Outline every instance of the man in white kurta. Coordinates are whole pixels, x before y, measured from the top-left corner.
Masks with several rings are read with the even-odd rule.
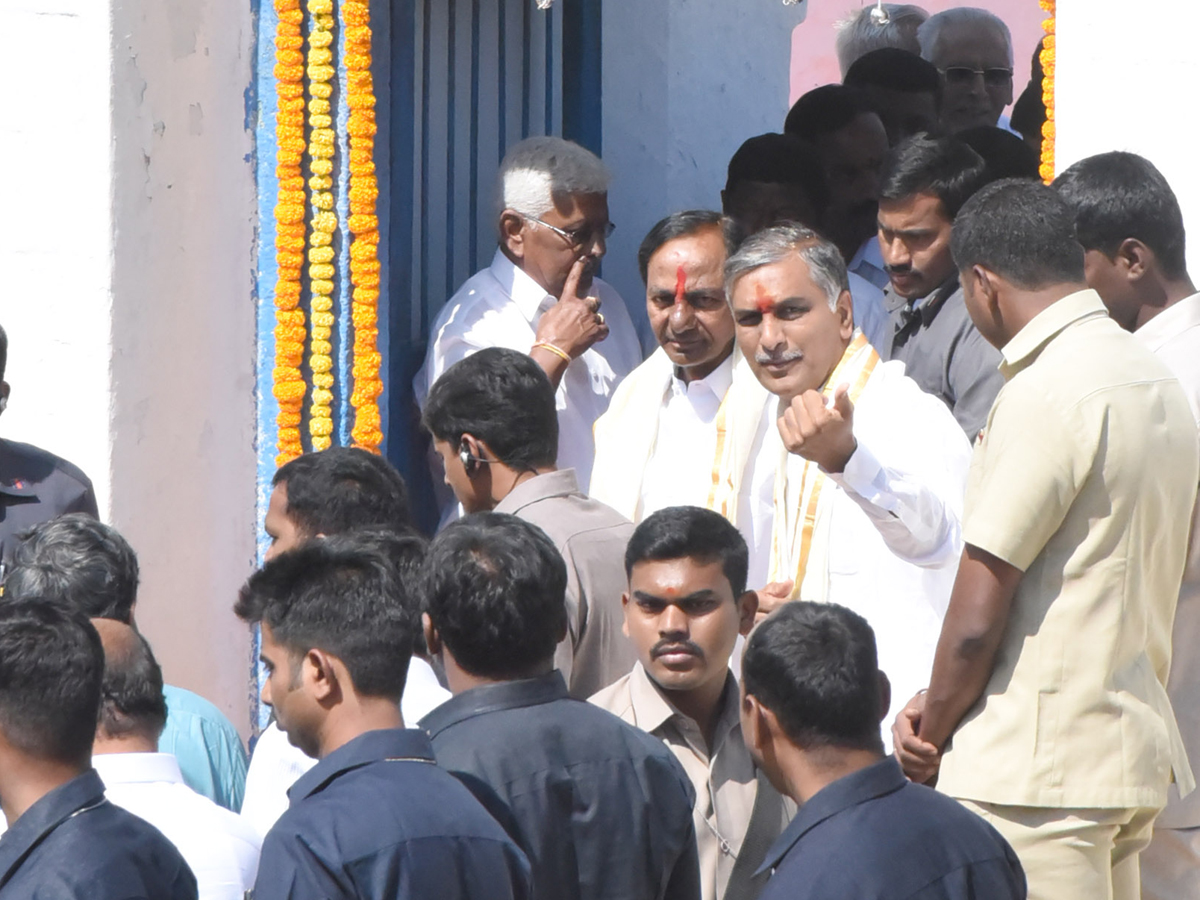
[[[883,363],[863,335],[854,328],[844,263],[834,247],[803,227],[778,226],[749,239],[725,267],[740,348],[766,388],[779,399],[763,413],[744,480],[750,484],[737,518],[751,538],[751,583],[771,582],[760,595],[768,609],[785,600],[839,603],[863,615],[877,632],[880,666],[891,680],[894,711],[927,680],[961,549],[960,517],[971,448],[946,407],[905,376],[901,363]]]

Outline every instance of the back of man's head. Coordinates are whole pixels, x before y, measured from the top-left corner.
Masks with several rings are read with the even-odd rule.
[[[873,111],[863,94],[854,88],[838,84],[829,84],[814,89],[801,96],[791,108],[785,120],[784,132],[810,142],[817,142],[828,136],[845,128],[861,115],[874,115]]]
[[[872,4],[865,5],[837,24],[836,48],[841,74],[845,77],[858,59],[871,52],[883,48],[894,48],[917,54],[920,49],[916,34],[919,27],[928,17],[928,13],[921,7],[910,4],[884,3],[883,8],[887,14],[887,22],[876,24],[874,12],[876,7]]]
[[[624,561],[627,578],[631,577],[633,568],[640,563],[684,559],[692,559],[704,563],[719,562],[736,598],[745,592],[748,572],[748,550],[746,542],[737,529],[718,513],[694,506],[677,506],[659,510],[639,523],[627,545]]]
[[[85,615],[52,595],[13,602],[6,597],[0,608],[0,732],[8,746],[35,761],[48,761],[85,768],[90,757],[100,702],[103,654],[99,637]]]
[[[147,641],[130,626],[112,620],[96,619],[94,624],[100,636],[104,652],[102,695],[97,733],[97,738],[117,741],[130,738],[138,738],[156,745],[166,722],[167,711],[161,670]]]
[[[953,220],[963,205],[985,182],[986,163],[971,147],[954,138],[933,139],[925,135],[917,135],[904,141],[891,151],[886,159],[881,175],[880,201],[902,201],[920,194],[929,194],[938,198],[948,219]]]
[[[792,134],[765,133],[746,140],[735,153],[728,164],[725,194],[727,200],[743,185],[750,183],[777,185],[798,185],[811,205],[814,216],[819,220],[829,203],[829,188],[821,156],[811,144]]]
[[[571,195],[607,193],[610,176],[604,164],[589,150],[573,142],[552,136],[534,136],[526,139],[511,147],[501,162],[497,178],[499,210],[510,209],[528,216],[541,217],[561,203]]]
[[[958,131],[954,137],[970,147],[981,156],[985,164],[985,180],[989,182],[1010,178],[1038,179],[1040,163],[1038,155],[1029,144],[1013,133],[995,126],[979,126]]]
[[[499,347],[484,349],[454,364],[439,377],[430,390],[423,413],[423,423],[434,438],[457,447],[466,433],[486,444],[499,462],[520,472],[555,466],[558,449],[558,422],[555,392],[544,372],[527,354]]]
[[[917,35],[921,57],[940,67],[946,64],[948,54],[953,54],[955,48],[950,45],[950,38],[973,33],[989,35],[1008,46],[1008,64],[1012,65],[1011,33],[1006,23],[990,11],[973,7],[955,7],[932,15],[918,28]]]
[[[4,582],[5,599],[19,600],[31,597],[50,596],[60,598],[88,618],[107,618],[130,624],[136,599],[139,576],[137,557],[129,543],[113,528],[84,513],[70,513],[38,525],[23,534],[13,557],[13,566]]]
[[[319,649],[343,662],[357,695],[400,701],[415,639],[414,601],[393,560],[380,551],[373,538],[360,539],[353,533],[310,542],[267,563],[242,587],[234,612],[247,623],[266,623],[276,644],[288,649],[295,660],[313,649]]]
[[[407,486],[398,471],[384,458],[357,447],[332,447],[323,451],[307,453],[288,462],[276,471],[272,484],[286,486],[287,517],[306,538],[322,535],[333,535],[364,528],[380,528],[404,531],[412,528]]]
[[[1084,281],[1084,251],[1076,238],[1073,212],[1056,190],[1041,183],[1020,179],[1007,179],[985,186],[966,202],[956,217],[952,232],[951,249],[955,264],[960,273],[980,265],[1019,289],[1033,291],[1055,285],[1081,285]]]
[[[790,742],[807,751],[827,747],[884,752],[878,726],[885,710],[873,631],[864,618],[837,604],[815,603],[788,603],[764,620],[749,636],[742,665],[744,691],[773,713]]]
[[[565,596],[567,579],[565,563],[552,542],[539,528],[511,515],[490,512],[471,515],[448,526],[432,542],[425,566],[425,608],[440,639],[459,667],[473,676],[502,680],[524,678],[552,660],[558,642],[565,636],[567,627]]]
[[[936,96],[940,91],[940,80],[936,67],[915,53],[908,50],[886,47],[863,54],[844,75],[843,86],[856,89],[878,88],[909,93],[929,93]]]
[[[1052,184],[1074,213],[1077,238],[1086,251],[1099,251],[1112,260],[1123,242],[1132,238],[1142,243],[1152,251],[1166,279],[1178,279],[1186,274],[1184,222],[1178,200],[1164,176],[1149,160],[1129,152],[1114,151],[1092,156],[1075,163],[1057,177]]]
[[[672,213],[655,224],[646,235],[638,249],[637,257],[639,269],[643,282],[647,282],[650,260],[665,244],[681,238],[694,236],[711,229],[719,229],[725,246],[726,257],[734,253],[744,236],[736,222],[724,214],[710,210],[693,209]]]

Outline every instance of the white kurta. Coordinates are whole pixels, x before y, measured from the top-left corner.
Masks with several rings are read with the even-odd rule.
[[[450,366],[482,348],[504,347],[524,353],[531,351],[540,317],[558,301],[498,250],[490,266],[469,278],[441,310],[432,328],[425,360],[413,383],[418,405],[422,407],[433,383]],[[588,489],[594,452],[593,423],[607,408],[616,385],[641,362],[641,348],[627,309],[615,289],[595,278],[591,292],[601,300],[601,309],[611,333],[569,364],[556,393],[560,426],[558,468],[574,468],[581,488]],[[435,472],[435,483],[441,483],[441,469]]]

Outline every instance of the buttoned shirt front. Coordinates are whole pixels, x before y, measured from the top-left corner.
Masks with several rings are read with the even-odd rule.
[[[106,797],[112,802],[152,824],[175,845],[196,877],[200,900],[242,900],[244,893],[253,886],[261,840],[253,828],[236,814],[219,806],[186,785],[174,756],[164,753],[113,753],[94,755],[93,764],[104,783]]]
[[[498,249],[490,266],[469,278],[440,311],[432,329],[425,361],[413,384],[418,404],[422,407],[434,382],[450,365],[486,347],[504,347],[524,353],[531,351],[540,317],[558,301]],[[569,364],[556,392],[560,433],[557,464],[562,468],[574,468],[583,489],[589,484],[594,448],[592,426],[605,409],[618,382],[642,361],[640,343],[624,303],[614,289],[599,279],[594,279],[591,293],[599,298],[610,334]],[[441,472],[436,473],[435,482],[441,483]]]
[[[1151,808],[1164,805],[1172,774],[1186,791],[1193,781],[1164,686],[1170,663],[1170,637],[1200,469],[1196,428],[1184,391],[1162,362],[1109,318],[1097,294],[1089,290],[1068,295],[1034,317],[1002,350],[1005,380],[973,459],[966,502],[963,539],[1023,571],[989,680],[982,695],[954,732],[942,763],[938,788],[953,796],[985,803],[1052,808]]]
[[[711,752],[696,722],[679,712],[649,677],[640,662],[624,678],[591,698],[591,702],[663,741],[683,766],[697,794],[693,814],[700,863],[702,900],[756,897],[762,882],[752,880],[767,851],[794,813],[795,805],[781,797],[760,774],[745,745],[740,727],[739,692],[732,674],[728,677],[717,719]],[[753,818],[762,819],[753,838],[745,844]],[[731,877],[737,868],[738,876],[731,891]]]
[[[495,820],[457,779],[436,766],[427,736],[416,730],[392,729],[366,732],[329,754],[295,784],[289,793],[291,805],[264,840],[253,900],[403,900],[436,897],[440,900],[525,900],[530,897],[528,861]]]
[[[104,798],[105,786],[95,771],[91,769],[48,793],[31,806],[0,839],[0,895],[6,898],[34,898],[38,900],[197,900],[196,880],[178,850],[154,826]]]
[[[439,765],[459,776],[519,839],[533,866],[534,897],[561,900],[606,900],[610,898],[646,898],[650,900],[696,900],[699,893],[690,783],[674,757],[660,742],[602,710],[569,697],[561,674],[553,671],[541,677],[481,686],[458,694],[420,722],[431,738]]]

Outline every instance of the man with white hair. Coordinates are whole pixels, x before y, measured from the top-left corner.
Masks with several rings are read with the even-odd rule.
[[[952,134],[976,126],[997,126],[1011,130],[1003,111],[1013,100],[1013,56],[1010,30],[1003,20],[987,10],[969,7],[956,7],[931,16],[917,31],[922,57],[937,67],[942,78],[941,123],[943,133]]]
[[[421,408],[432,385],[452,364],[485,347],[504,347],[529,354],[545,371],[556,391],[560,430],[557,466],[574,469],[581,489],[588,489],[594,453],[593,423],[604,412],[619,381],[641,362],[641,346],[623,301],[612,288],[594,276],[612,230],[607,203],[608,172],[599,159],[583,147],[557,137],[530,137],[509,150],[498,172],[499,217],[498,224],[499,247],[490,266],[470,277],[447,303],[433,325],[425,361],[413,384]]]
[[[911,4],[885,3],[881,5],[887,14],[887,20],[878,25],[872,15],[877,7],[873,4],[867,5],[838,22],[836,26],[836,48],[842,79],[846,76],[854,62],[867,53],[882,48],[895,48],[919,54],[920,46],[917,37],[918,28],[929,18],[928,12],[919,6]]]

